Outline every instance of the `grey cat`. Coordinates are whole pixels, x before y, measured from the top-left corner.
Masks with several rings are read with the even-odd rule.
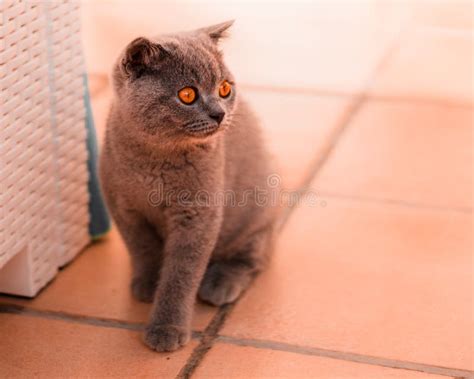
[[[100,164],[101,182],[109,209],[130,253],[133,271],[131,290],[137,300],[154,303],[150,321],[145,331],[144,342],[156,351],[173,351],[186,344],[190,337],[190,326],[196,294],[204,301],[217,306],[235,301],[257,273],[265,267],[272,249],[278,207],[261,201],[256,190],[275,192],[268,180],[273,171],[266,151],[263,146],[260,127],[248,105],[238,96],[233,77],[224,63],[217,43],[233,22],[225,23],[188,32],[151,39],[137,38],[127,46],[115,65],[113,72],[114,97],[107,123],[106,137]],[[215,194],[232,194],[230,204]]]

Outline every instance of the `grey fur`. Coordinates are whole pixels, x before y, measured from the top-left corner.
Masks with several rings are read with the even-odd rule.
[[[218,94],[218,85],[225,79],[233,83],[233,77],[224,64],[217,43],[233,22],[228,22],[195,31],[166,36],[154,39],[138,38],[129,44],[116,63],[113,73],[114,97],[108,120],[105,142],[100,164],[101,183],[110,211],[131,255],[133,271],[131,291],[138,300],[154,303],[150,320],[144,338],[145,344],[158,351],[173,351],[187,343],[190,337],[190,326],[196,294],[203,300],[216,306],[235,301],[254,276],[265,267],[271,250],[278,207],[259,204],[252,191],[256,188],[270,191],[268,180],[273,171],[262,141],[260,128],[248,105],[238,97],[235,84],[229,97],[222,100]],[[153,203],[151,195],[165,196],[184,192],[192,198],[201,190],[210,195],[231,190],[238,202],[247,197],[246,206],[228,205],[216,201],[205,204],[190,203],[173,196],[165,202]],[[188,85],[199,90],[199,97],[193,105],[181,104],[176,92]],[[223,111],[226,115],[220,124],[208,115]]]

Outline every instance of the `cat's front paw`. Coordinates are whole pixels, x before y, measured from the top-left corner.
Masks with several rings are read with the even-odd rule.
[[[155,281],[145,280],[138,278],[134,278],[131,283],[131,291],[134,298],[139,301],[149,303],[153,302],[154,294],[156,289],[156,285]]]
[[[167,352],[174,351],[187,344],[190,339],[190,330],[186,328],[172,325],[157,325],[151,324],[145,329],[144,341],[150,348],[159,352]]]

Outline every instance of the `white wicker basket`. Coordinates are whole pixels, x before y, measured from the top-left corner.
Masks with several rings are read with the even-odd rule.
[[[84,69],[81,49],[79,7],[78,3],[58,2],[0,1],[0,216],[0,292],[30,296],[34,296],[56,273],[58,268],[68,262],[89,242],[88,181],[83,75]]]

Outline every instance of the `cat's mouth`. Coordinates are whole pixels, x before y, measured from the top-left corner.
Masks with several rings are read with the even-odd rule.
[[[206,137],[211,135],[217,132],[220,128],[218,122],[200,121],[202,122],[194,122],[190,124],[185,125],[184,129],[186,133],[195,137]]]

